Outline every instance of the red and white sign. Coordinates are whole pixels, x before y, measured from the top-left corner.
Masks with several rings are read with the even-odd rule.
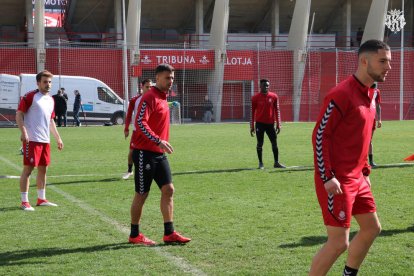
[[[172,66],[176,69],[210,69],[214,68],[214,51],[208,50],[140,50],[140,63],[141,64],[137,65],[143,69],[154,69],[158,65],[164,63],[170,64]]]

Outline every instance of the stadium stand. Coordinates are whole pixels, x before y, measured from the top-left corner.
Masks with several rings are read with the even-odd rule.
[[[273,1],[251,0],[231,0],[230,5],[226,54],[222,57],[225,65],[221,113],[222,121],[247,121],[250,117],[250,96],[258,90],[257,82],[261,77],[269,78],[272,84],[271,90],[277,91],[281,99],[282,119],[287,122],[293,120],[292,108],[293,72],[293,52],[286,50],[287,38],[292,18],[295,1],[279,1],[278,33],[276,37],[271,34],[272,15],[270,11]],[[203,100],[206,94],[212,93],[209,85],[217,58],[208,43],[215,0],[201,0],[203,7],[203,26],[202,34],[196,32],[196,0],[142,0],[139,64],[128,64],[128,76],[138,78],[153,78],[153,69],[157,63],[166,62],[176,67],[177,71],[173,94],[168,101],[179,101],[182,121],[200,121],[203,116]],[[58,13],[58,26],[46,27],[46,68],[56,74],[88,76],[102,80],[123,98],[124,94],[123,80],[122,33],[116,24],[115,1],[111,0],[65,1],[54,1],[62,4],[57,8],[52,7],[49,0],[49,13]],[[302,57],[306,65],[300,88],[302,92],[299,121],[314,121],[322,99],[329,89],[355,70],[356,31],[359,27],[364,26],[370,6],[370,1],[350,1],[312,0],[311,13],[315,12],[314,30],[308,44],[309,49]],[[0,74],[36,73],[36,53],[29,39],[34,36],[27,28],[25,1],[0,0]],[[399,48],[400,35],[386,31],[386,39],[393,48],[393,66],[386,83],[380,85],[383,95],[383,119],[398,119],[400,95],[400,69],[398,64],[401,59]],[[413,46],[413,2],[406,0],[406,17],[404,62],[404,119],[414,119],[412,104],[414,97],[414,73],[411,65],[414,61]],[[351,18],[351,36],[347,37],[343,27],[347,2],[353,7]],[[400,3],[391,0],[389,8],[401,9]],[[125,1],[127,9],[129,1]]]

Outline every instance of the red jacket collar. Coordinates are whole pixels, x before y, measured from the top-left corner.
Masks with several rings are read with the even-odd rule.
[[[369,98],[370,101],[372,101],[374,94],[375,89],[374,88],[370,88],[366,86],[354,75],[352,75],[353,79],[354,79],[356,84],[355,86],[358,90],[361,93],[365,96]]]

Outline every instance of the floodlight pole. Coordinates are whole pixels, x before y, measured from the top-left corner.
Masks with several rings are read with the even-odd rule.
[[[399,120],[403,120],[404,98],[404,25],[401,30],[401,38],[400,57],[400,109]],[[404,17],[404,0],[402,0],[402,14]]]
[[[59,81],[59,88],[60,90],[62,86],[61,85],[61,74],[62,76],[61,67],[61,39],[59,35],[58,42],[58,65]]]
[[[122,0],[122,15],[123,35],[123,71],[124,89],[124,93],[123,116],[125,119],[125,115],[127,108],[129,96],[128,89],[128,72],[127,51],[127,40],[126,25],[125,0]]]

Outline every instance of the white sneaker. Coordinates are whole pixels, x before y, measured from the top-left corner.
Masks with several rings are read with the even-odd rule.
[[[124,180],[126,180],[131,176],[133,175],[133,172],[129,172],[125,173],[122,177]]]
[[[35,211],[35,209],[31,206],[29,202],[22,202],[20,208],[25,211]]]
[[[49,206],[54,207],[58,206],[57,204],[47,201],[49,200],[38,199],[37,202],[36,206]]]

